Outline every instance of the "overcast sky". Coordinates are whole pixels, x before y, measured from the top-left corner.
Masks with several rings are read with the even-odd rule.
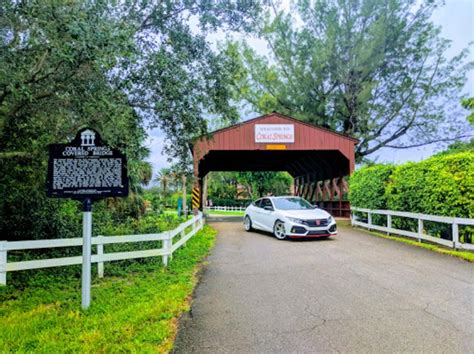
[[[435,12],[432,17],[433,22],[442,27],[442,36],[452,41],[451,48],[446,52],[449,57],[456,55],[471,42],[474,41],[474,0],[446,0],[446,4]],[[394,149],[382,149],[369,157],[376,158],[380,162],[390,162],[399,163],[407,161],[417,161],[428,158],[439,149],[434,145],[430,145],[424,147],[400,150]],[[152,163],[155,175],[160,168],[168,166],[167,157],[162,154],[164,139],[163,135],[159,130],[155,129],[149,132],[150,135],[146,145],[151,149],[151,154],[148,160]],[[474,96],[474,72],[470,72],[465,91],[469,96]],[[209,40],[215,43],[225,38],[225,33],[217,33],[209,37]],[[250,39],[250,44],[260,51],[264,48],[264,43],[255,39]],[[247,114],[243,114],[242,120],[253,118]],[[474,61],[474,53],[470,52],[470,60]],[[288,8],[287,4],[283,2],[283,7]]]

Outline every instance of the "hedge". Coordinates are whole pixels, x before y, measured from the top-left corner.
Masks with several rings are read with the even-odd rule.
[[[349,198],[351,205],[371,209],[385,209],[387,204],[385,193],[385,188],[389,178],[396,166],[392,165],[381,164],[359,169],[351,176],[349,181],[350,185],[349,192]]]
[[[351,177],[349,182],[350,186],[349,200],[352,206],[373,209],[384,209],[447,216],[474,218],[474,153],[472,151],[446,155],[441,155],[419,162],[411,162],[397,166],[389,165],[376,165],[359,169]],[[446,238],[451,238],[448,225],[427,222],[425,228],[434,234]],[[393,226],[405,229],[416,230],[416,222],[403,218],[393,218]],[[472,234],[468,227],[461,233],[469,239],[468,234]],[[380,223],[382,217],[374,218],[374,223]]]
[[[212,200],[212,205],[215,206],[240,207],[246,207],[253,201],[249,199],[236,199],[218,198],[214,198],[210,197],[212,198],[208,198],[208,200]]]
[[[474,218],[474,153],[470,152],[435,157],[416,163],[409,163],[399,166],[394,170],[386,187],[385,194],[388,209],[399,210],[446,216]]]

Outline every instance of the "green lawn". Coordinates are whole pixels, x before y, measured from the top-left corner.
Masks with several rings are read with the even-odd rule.
[[[106,276],[102,279],[95,278],[93,282],[91,308],[86,311],[80,310],[80,268],[76,267],[73,271],[64,272],[47,270],[29,271],[28,276],[9,273],[8,278],[9,285],[0,289],[0,352],[40,352],[44,353],[67,352],[168,352],[172,347],[177,328],[177,317],[189,309],[189,300],[196,282],[196,273],[200,263],[213,246],[216,233],[211,227],[206,227],[190,240],[185,247],[175,252],[168,268],[164,268],[159,257],[141,260],[105,263]]]
[[[210,210],[207,212],[211,215],[220,215],[237,216],[244,216],[244,211],[224,211],[214,210]]]

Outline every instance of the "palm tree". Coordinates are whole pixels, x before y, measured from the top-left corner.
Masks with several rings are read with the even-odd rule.
[[[156,178],[156,180],[159,184],[161,188],[161,191],[163,195],[166,195],[168,187],[168,183],[170,178],[170,169],[168,168],[161,168],[158,172],[158,174]]]
[[[155,180],[160,185],[162,194],[166,196],[169,191],[170,190],[175,190],[180,179],[179,178],[180,176],[174,171],[170,168],[161,168],[159,171]]]

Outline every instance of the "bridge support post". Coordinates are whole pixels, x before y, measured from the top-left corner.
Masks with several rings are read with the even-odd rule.
[[[305,181],[303,193],[302,197],[305,199],[308,199],[309,190],[310,186],[310,178],[309,174],[304,177],[304,181]]]
[[[203,211],[206,206],[207,201],[208,197],[208,175],[207,175],[202,179],[201,184],[202,185],[201,192],[201,199],[200,210]]]
[[[185,217],[186,218],[188,214],[187,200],[186,189],[186,175],[183,174],[182,177],[182,201],[183,213]]]

